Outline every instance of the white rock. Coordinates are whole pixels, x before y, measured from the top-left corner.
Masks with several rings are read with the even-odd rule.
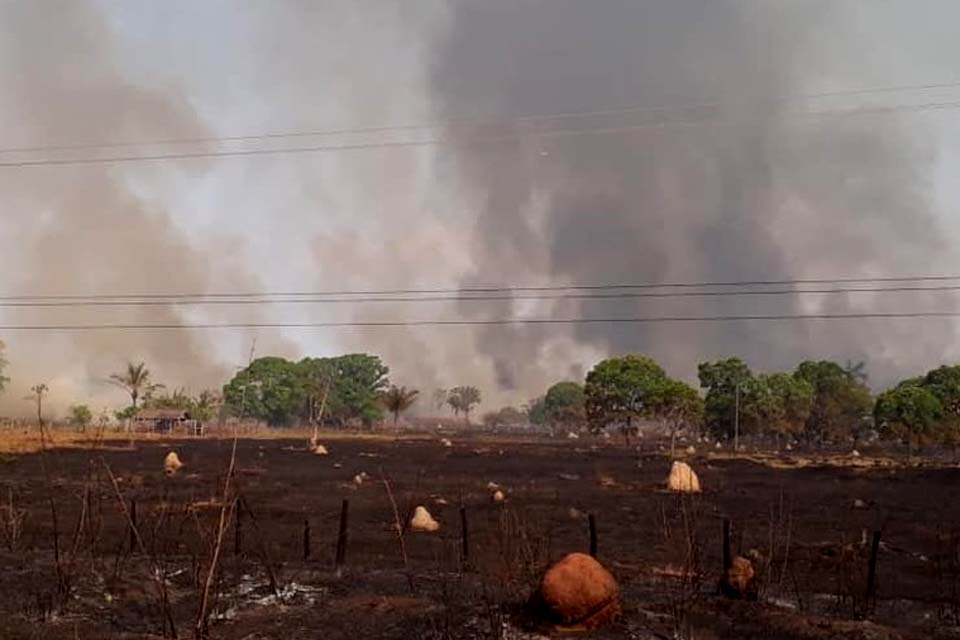
[[[446,438],[440,439],[440,443],[443,447],[447,448],[451,448],[453,445],[452,441]]]
[[[487,489],[493,491],[497,490],[501,487],[495,482],[491,481],[487,483]]]
[[[582,513],[575,508],[571,507],[568,511],[568,515],[571,519],[575,520],[579,520],[584,517]]]
[[[722,445],[720,441],[717,441],[715,445],[715,449],[717,450],[721,450],[722,449]]]
[[[492,498],[493,502],[497,503],[501,503],[505,501],[505,496],[502,491],[498,490],[492,494]]]
[[[858,498],[853,501],[853,507],[857,509],[863,509],[867,508],[867,505],[863,500]]]
[[[855,449],[850,453],[851,457],[859,457],[862,455]]]
[[[164,470],[167,475],[170,476],[174,475],[180,468],[184,466],[180,460],[177,453],[174,451],[170,451],[167,455],[164,462]]]
[[[567,437],[569,439],[574,440],[579,439],[579,435],[577,433],[573,432],[568,432]]]
[[[325,446],[321,444],[318,444],[314,447],[312,452],[316,455],[324,456],[328,455],[328,451]]]
[[[674,461],[667,482],[669,490],[678,492],[697,493],[701,491],[699,480],[696,474],[688,464],[680,461]]]
[[[695,447],[691,445],[687,447],[686,452],[689,455],[693,455],[697,452],[696,451]]]
[[[413,531],[428,532],[435,532],[439,530],[440,525],[423,506],[417,506],[410,522],[410,527]]]
[[[792,451],[792,447],[790,443],[787,443],[785,447],[785,450],[788,451]]]
[[[358,487],[362,485],[370,477],[364,471],[359,474],[355,475],[353,479],[353,483]]]
[[[439,497],[434,499],[434,503],[441,506],[445,506],[448,505],[448,501],[441,497]]]

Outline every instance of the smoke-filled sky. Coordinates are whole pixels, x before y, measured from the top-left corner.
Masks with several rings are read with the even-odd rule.
[[[960,47],[954,31],[960,8],[953,0],[894,1],[634,0],[346,0],[239,3],[222,0],[79,0],[42,2],[1,0],[0,16],[0,148],[48,147],[454,122],[427,130],[401,130],[252,141],[3,152],[0,162],[361,143],[441,136],[445,143],[292,154],[33,167],[0,167],[0,295],[228,292],[776,279],[960,273],[957,169],[960,165],[960,129],[955,108],[811,117],[802,112],[959,101],[960,87],[849,95],[857,90],[960,82]],[[897,320],[637,325],[523,326],[69,333],[4,332],[13,383],[0,400],[0,414],[25,413],[28,386],[45,381],[58,408],[85,400],[98,407],[123,405],[124,395],[104,382],[128,360],[143,361],[170,387],[217,388],[246,360],[254,337],[258,354],[295,356],[367,351],[382,354],[398,383],[423,389],[473,383],[485,391],[487,408],[534,397],[559,378],[578,377],[608,353],[642,352],[659,359],[673,374],[691,379],[700,360],[741,354],[758,370],[789,368],[805,357],[866,360],[875,386],[958,358],[956,320]],[[0,309],[0,324],[179,323],[533,317],[586,317],[929,310],[954,309],[952,293],[618,301],[536,301],[250,307]],[[541,120],[527,116],[600,111],[598,115]]]

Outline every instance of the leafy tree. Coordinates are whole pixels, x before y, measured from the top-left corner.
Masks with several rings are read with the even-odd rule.
[[[702,421],[704,412],[704,402],[695,389],[684,382],[665,377],[656,391],[654,406],[655,415],[667,425],[670,431],[671,439],[670,449],[672,458],[675,454],[675,446],[677,433],[682,429],[697,425]]]
[[[418,397],[419,391],[414,389],[409,390],[405,387],[398,387],[392,384],[382,395],[382,399],[384,406],[393,416],[393,421],[396,425],[399,418],[399,414],[412,406]]]
[[[8,365],[8,361],[5,356],[6,346],[4,342],[0,339],[0,394],[4,391],[10,379],[4,375],[4,373]]]
[[[387,377],[389,370],[378,356],[366,354],[348,354],[329,359],[333,372],[332,394],[328,402],[331,412],[331,417],[342,423],[352,420],[359,420],[366,425],[371,425],[382,418],[382,406],[379,400],[381,392],[389,385]]]
[[[547,424],[548,420],[548,415],[545,402],[545,398],[541,396],[532,400],[527,407],[527,413],[530,423],[537,426],[543,426]]]
[[[809,418],[814,399],[814,387],[806,380],[787,373],[775,373],[759,376],[758,381],[766,390],[763,401],[758,407],[763,418],[761,429],[773,435],[777,441],[777,447],[780,447],[782,436],[797,436],[802,433]]]
[[[585,394],[583,386],[575,382],[559,382],[549,388],[544,398],[543,402],[546,421],[552,424],[565,425],[574,425],[582,423],[586,418],[585,401]]]
[[[943,416],[944,408],[937,396],[929,389],[912,381],[884,392],[877,399],[874,410],[875,422],[885,435],[901,438],[907,442],[911,455],[915,446],[931,442],[937,435],[936,430],[939,422]]]
[[[447,402],[458,416],[462,412],[465,416],[466,421],[469,425],[469,414],[473,407],[481,402],[481,393],[476,387],[470,386],[459,386],[451,389],[448,394]]]
[[[299,419],[314,421],[323,398],[327,399],[323,419],[341,425],[355,419],[369,425],[382,417],[381,393],[388,384],[386,376],[388,371],[378,357],[365,354],[350,354],[332,358],[305,359],[296,363],[277,357],[260,358],[236,375],[224,388],[223,397],[228,411],[234,415],[251,416],[274,425],[290,424]]]
[[[627,442],[634,428],[633,421],[654,416],[661,386],[666,380],[665,371],[652,359],[646,356],[628,355],[604,360],[597,364],[587,375],[585,389],[585,406],[588,423],[593,431],[598,431],[612,424],[619,424]]]
[[[706,390],[704,417],[707,429],[717,437],[733,438],[735,428],[738,394],[741,400],[748,395],[748,384],[754,377],[748,366],[739,358],[729,358],[722,360],[701,363],[698,367],[698,375],[701,388]]]
[[[234,377],[223,389],[223,396],[227,407],[233,415],[253,417],[273,425],[283,425],[291,423],[300,413],[305,405],[306,397],[300,369],[296,364],[279,357],[263,357],[255,360],[246,368],[238,373]]]
[[[86,431],[87,426],[93,421],[93,414],[90,408],[86,405],[81,404],[71,406],[69,410],[70,416],[70,423],[77,427],[80,431]]]
[[[837,441],[848,436],[857,430],[873,404],[870,392],[862,381],[862,373],[851,372],[833,361],[804,361],[798,367],[795,376],[808,382],[814,389],[813,401],[806,425],[806,432],[821,444],[827,440]]]
[[[220,394],[213,390],[204,390],[192,401],[191,414],[193,418],[202,422],[208,422],[214,419],[219,412],[220,408],[223,404],[223,400]]]
[[[151,382],[151,374],[144,363],[134,364],[130,362],[122,373],[112,374],[109,379],[111,383],[125,390],[131,396],[131,406],[135,414],[138,404],[138,400],[143,396],[149,397],[157,390],[163,388],[163,385]]]

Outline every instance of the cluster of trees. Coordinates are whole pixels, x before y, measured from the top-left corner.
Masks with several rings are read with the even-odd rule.
[[[455,416],[463,414],[467,423],[469,423],[469,416],[474,407],[482,401],[481,393],[479,389],[473,386],[457,386],[448,390],[444,389],[438,389],[435,393],[434,401],[439,409],[446,405],[453,411]]]
[[[941,366],[920,377],[905,380],[893,388],[882,393],[877,397],[874,409],[874,420],[881,433],[906,441],[911,451],[916,446],[938,442],[957,448],[960,443],[960,366]]]
[[[306,358],[297,362],[278,357],[265,357],[255,360],[247,367],[236,374],[223,388],[223,397],[226,410],[231,416],[256,418],[272,425],[288,425],[298,421],[339,425],[355,422],[370,425],[382,418],[384,407],[384,396],[389,390],[388,369],[377,356],[365,354],[350,354],[332,358]],[[390,409],[397,415],[412,403],[408,390],[402,390],[408,396]]]
[[[704,426],[714,437],[731,438],[735,430],[744,435],[773,437],[780,444],[784,437],[800,439],[818,443],[837,442],[859,434],[867,426],[873,401],[865,379],[862,364],[842,366],[832,361],[804,361],[794,371],[755,375],[740,359],[731,358],[702,364],[698,368],[700,386],[706,391]]]

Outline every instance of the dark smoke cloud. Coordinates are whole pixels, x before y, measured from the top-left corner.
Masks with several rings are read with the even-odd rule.
[[[434,51],[431,80],[438,109],[448,116],[479,115],[493,124],[468,130],[458,125],[450,133],[462,141],[454,158],[478,212],[470,247],[474,267],[462,283],[598,283],[758,279],[930,273],[942,263],[946,252],[928,194],[933,158],[928,142],[890,115],[882,118],[798,117],[792,112],[815,79],[805,76],[805,39],[833,18],[822,3],[751,3],[728,0],[680,0],[669,2],[546,0],[509,1],[453,2],[449,30]],[[879,380],[935,364],[953,330],[948,323],[924,322],[922,336],[916,326],[898,322],[843,321],[824,323],[582,326],[571,330],[572,341],[558,347],[557,328],[490,328],[477,333],[475,345],[494,365],[500,387],[530,391],[567,373],[545,367],[545,351],[564,347],[575,362],[577,348],[594,347],[599,353],[646,352],[658,358],[679,375],[693,376],[698,360],[737,354],[761,368],[786,368],[807,357],[866,359]],[[865,306],[885,310],[913,308],[916,298],[871,299],[862,294],[847,298],[744,299],[540,305],[538,315],[606,316],[855,311]],[[573,118],[523,126],[516,141],[491,141],[491,132],[518,132],[502,122],[524,115],[613,109],[630,105],[674,106],[667,111]],[[536,129],[625,128],[621,132],[576,136],[537,135]],[[508,303],[474,315],[495,318],[518,308]],[[675,107],[706,103],[713,107],[687,110]]]

